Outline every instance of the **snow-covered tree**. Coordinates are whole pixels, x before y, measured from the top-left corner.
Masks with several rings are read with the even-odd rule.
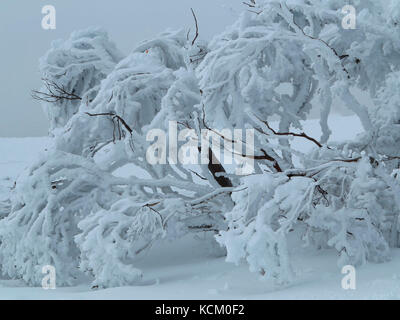
[[[91,277],[95,286],[118,286],[138,283],[143,271],[136,268],[135,261],[157,241],[177,238],[189,233],[207,232],[213,235],[226,252],[228,261],[239,263],[245,259],[253,272],[285,282],[294,278],[289,254],[301,243],[319,248],[336,248],[340,265],[390,260],[390,247],[399,247],[399,191],[398,158],[398,65],[400,50],[396,43],[399,4],[390,1],[391,10],[387,10],[384,1],[353,1],[358,11],[356,30],[346,30],[341,27],[342,10],[348,0],[251,0],[237,22],[209,43],[199,39],[199,26],[195,14],[196,32],[193,39],[185,31],[166,31],[154,39],[142,43],[123,59],[103,32],[90,30],[76,33],[66,42],[56,44],[42,61],[42,69],[49,86],[40,96],[49,98],[54,90],[62,96],[46,102],[54,137],[52,148],[20,176],[0,222],[0,249],[1,271],[11,277],[21,278],[34,285],[40,282],[40,267],[47,264],[54,265],[58,271],[58,284],[71,284],[85,274]],[[337,143],[331,141],[328,120],[334,99],[338,99],[358,116],[365,131],[352,141]],[[213,147],[222,140],[230,150],[241,144],[252,151],[248,154],[238,153],[236,159],[255,161],[255,172],[245,177],[234,176],[234,169],[243,165],[241,161],[225,166]],[[210,163],[184,166],[168,153],[187,143],[191,144],[195,156],[204,155]],[[320,107],[322,136],[318,139],[303,132],[302,121],[307,120],[314,105]],[[186,134],[175,146],[167,139],[154,146],[154,130],[171,131],[170,121],[175,121]],[[217,130],[253,128],[256,134],[254,144],[223,135]],[[211,129],[220,141],[213,139],[209,149],[200,144],[201,129]],[[314,146],[313,152],[305,153],[293,148],[296,139],[304,139]],[[374,106],[363,106],[354,93],[356,89],[371,97]]]
[[[30,284],[40,284],[40,266],[48,264],[55,266],[61,273],[57,280],[60,285],[73,283],[82,272],[94,277],[94,285],[101,286],[123,285],[140,281],[141,271],[134,268],[135,258],[150,247],[153,242],[161,238],[174,238],[189,233],[208,232],[215,233],[224,228],[223,213],[232,206],[228,195],[232,189],[222,187],[218,182],[225,178],[215,177],[222,165],[213,164],[211,171],[207,165],[195,169],[180,165],[151,165],[147,160],[147,153],[153,141],[147,141],[147,133],[154,128],[168,130],[168,120],[184,119],[195,110],[201,99],[200,90],[190,60],[193,49],[184,31],[163,33],[156,39],[142,43],[129,55],[118,63],[96,89],[97,95],[88,105],[83,99],[78,110],[72,115],[63,114],[67,126],[58,130],[51,150],[19,178],[12,202],[11,213],[0,222],[0,235],[3,258],[13,252],[13,259],[2,259],[2,271],[12,277],[22,277]],[[122,169],[129,175],[121,177],[117,172]],[[130,165],[131,170],[123,169]]]
[[[104,30],[97,28],[91,28],[84,30],[72,33],[71,37],[65,41],[60,40],[52,42],[52,47],[40,61],[40,71],[44,84],[42,91],[34,91],[32,96],[41,101],[43,108],[48,117],[51,131],[57,128],[62,128],[74,114],[78,112],[81,103],[89,104],[97,94],[99,84],[114,68],[117,63],[123,58],[122,54],[108,38],[107,34]]]
[[[222,231],[219,241],[228,248],[228,260],[236,262],[246,258],[252,270],[287,282],[292,276],[288,249],[297,245],[289,242],[288,233],[305,229],[304,239],[321,247],[335,247],[340,255],[339,264],[358,264],[368,261],[386,261],[390,256],[389,246],[398,246],[398,213],[400,208],[396,195],[399,187],[391,174],[393,166],[386,162],[396,157],[396,98],[392,98],[400,50],[394,44],[398,26],[387,18],[384,1],[356,1],[358,13],[356,30],[341,29],[342,9],[348,1],[292,1],[266,0],[249,3],[252,12],[246,14],[228,31],[210,44],[211,52],[199,68],[206,94],[205,104],[221,106],[213,116],[216,125],[228,117],[228,122],[241,126],[246,119],[243,110],[247,111],[258,126],[263,141],[261,145],[273,147],[268,152],[280,166],[272,168],[279,174],[266,173],[244,180],[245,189],[234,196],[236,206],[227,216],[229,231]],[[354,141],[342,144],[327,144],[330,133],[327,121],[334,97],[339,99],[359,117],[366,132]],[[291,132],[291,127],[301,129],[300,121],[308,114],[310,101],[318,101],[321,105],[321,125],[323,134],[319,143],[304,134]],[[308,138],[318,146],[311,155],[296,154],[291,148],[290,137]],[[354,88],[362,90],[374,100],[375,104],[372,110],[360,104],[353,92]],[[268,123],[268,117],[279,116],[278,130],[274,130]],[[298,157],[304,168],[294,168],[293,157]],[[280,139],[279,145],[269,143],[274,139]],[[282,83],[289,87],[282,93]]]

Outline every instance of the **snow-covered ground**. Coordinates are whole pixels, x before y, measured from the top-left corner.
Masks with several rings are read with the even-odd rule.
[[[140,286],[117,288],[102,290],[92,290],[89,283],[76,287],[47,290],[40,288],[28,288],[21,282],[10,280],[0,280],[0,299],[400,299],[400,250],[393,250],[393,261],[383,264],[369,264],[357,269],[356,278],[356,290],[343,290],[340,284],[344,276],[336,265],[337,253],[333,251],[310,252],[309,251],[293,253],[293,265],[297,275],[296,279],[290,286],[277,288],[270,281],[261,281],[257,275],[249,272],[247,265],[236,266],[225,262],[223,258],[213,256],[201,246],[198,240],[187,238],[174,243],[158,244],[137,264],[144,272],[143,282]],[[14,139],[0,139],[0,197],[4,197],[7,188],[11,187],[16,176],[26,166],[51,142],[46,138],[36,138]],[[347,139],[362,131],[360,124],[354,117],[334,117],[330,120],[334,140]],[[317,121],[308,121],[305,126],[305,131],[311,135],[319,136]],[[311,147],[305,140],[297,143],[302,150]]]

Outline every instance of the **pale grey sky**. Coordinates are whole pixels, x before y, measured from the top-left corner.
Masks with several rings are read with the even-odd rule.
[[[2,44],[0,51],[0,137],[42,136],[47,134],[47,121],[39,104],[31,98],[30,93],[31,89],[40,88],[40,75],[38,71],[38,60],[48,49],[52,40],[63,38],[67,38],[72,31],[92,26],[100,26],[108,30],[110,37],[126,55],[137,43],[153,36],[168,28],[193,27],[193,19],[189,9],[193,7],[199,19],[201,35],[205,38],[209,38],[220,31],[233,22],[241,11],[246,9],[240,0],[55,0],[0,0],[0,40]],[[44,5],[54,5],[57,13],[57,30],[43,30],[41,26],[42,15],[41,10]]]

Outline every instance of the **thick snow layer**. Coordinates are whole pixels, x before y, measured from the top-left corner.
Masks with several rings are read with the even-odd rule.
[[[317,253],[304,253],[293,260],[298,278],[288,287],[277,288],[269,281],[260,281],[258,275],[249,272],[247,265],[238,266],[225,262],[223,258],[212,257],[201,247],[198,241],[186,239],[177,243],[155,247],[152,252],[138,265],[146,272],[142,285],[134,287],[125,287],[102,290],[92,290],[89,285],[84,284],[78,287],[60,288],[53,290],[45,290],[41,288],[27,288],[21,283],[14,281],[0,280],[0,299],[239,299],[390,299],[400,299],[400,250],[393,251],[394,259],[390,262],[378,265],[370,264],[358,269],[356,275],[356,290],[344,290],[341,286],[341,282],[344,276],[336,265],[337,255],[332,251],[325,251]]]
[[[356,278],[356,290],[343,290],[340,284],[344,276],[336,265],[337,252],[328,250],[315,253],[307,250],[294,253],[293,264],[296,277],[295,281],[288,287],[275,287],[272,282],[260,280],[257,274],[250,273],[246,264],[238,266],[225,262],[223,258],[213,256],[201,246],[199,240],[187,238],[173,243],[156,244],[147,256],[143,257],[137,266],[144,271],[144,278],[141,286],[96,290],[91,289],[89,283],[84,283],[78,287],[60,288],[53,290],[26,287],[23,283],[13,280],[0,279],[0,299],[400,299],[400,250],[393,250],[393,261],[382,264],[369,264],[357,269]],[[23,168],[29,164],[39,153],[44,151],[50,142],[48,138],[26,138],[24,139],[0,139],[0,197],[4,196],[6,188],[11,187],[15,178]],[[349,139],[362,130],[360,124],[355,117],[345,117],[333,116],[329,122],[334,133],[333,140]],[[305,123],[305,131],[312,136],[318,136],[320,132],[316,120]],[[296,146],[303,151],[313,146],[306,141],[299,141]]]

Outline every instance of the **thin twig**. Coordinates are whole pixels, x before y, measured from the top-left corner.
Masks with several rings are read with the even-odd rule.
[[[191,11],[195,21],[196,30],[196,34],[192,42],[192,46],[194,45],[199,35],[199,31],[198,22],[196,15],[193,9],[191,7]]]
[[[285,3],[287,9],[292,15],[292,21],[295,26],[301,31],[304,36],[309,38],[310,39],[314,40],[319,41],[329,48],[340,61],[349,56],[347,55],[339,55],[335,48],[329,45],[325,40],[306,34],[304,30],[299,26],[295,20],[294,15]],[[347,69],[342,65],[343,70],[347,75],[349,79],[350,77],[350,75]],[[280,6],[282,10],[282,5],[280,5]]]
[[[198,173],[193,170],[189,169],[189,171],[190,171],[198,177],[203,180],[207,180],[205,181],[209,180],[207,179],[206,178],[202,176]]]
[[[284,132],[278,132],[272,128],[266,120],[263,120],[256,116],[260,122],[261,121],[263,124],[267,125],[266,126],[274,135],[279,136],[290,136],[304,138],[314,143],[320,148],[321,148],[324,146],[314,138],[310,137],[310,136],[303,132],[302,133]],[[265,133],[261,129],[257,129],[258,132]]]
[[[32,90],[32,98],[36,100],[43,101],[50,103],[55,103],[62,100],[70,100],[68,101],[82,100],[82,98],[74,93],[74,91],[70,92],[63,86],[58,85],[57,83],[48,79],[44,78],[42,79],[47,90],[47,92],[38,91],[36,90]]]
[[[251,8],[255,8],[255,4],[248,3],[246,2],[242,2],[243,4]]]
[[[113,118],[111,119],[117,119],[117,121],[121,123],[130,134],[134,133],[133,132],[133,131],[123,118],[119,116],[114,113],[110,112],[104,113],[99,113],[95,114],[87,112],[84,112],[88,115],[92,117],[99,116],[109,116]]]

